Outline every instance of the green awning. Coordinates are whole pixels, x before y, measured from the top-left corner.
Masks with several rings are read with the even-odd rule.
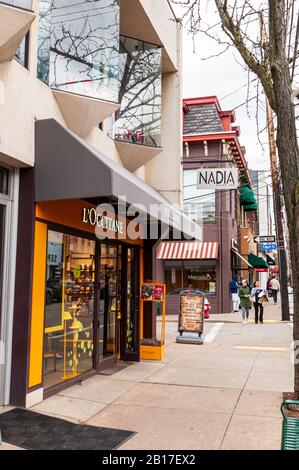
[[[248,262],[255,268],[260,269],[266,268],[264,269],[269,269],[269,265],[268,264],[264,259],[265,258],[259,257],[257,256],[252,253],[250,253],[248,258]]]
[[[244,211],[246,212],[257,211],[258,207],[257,203],[255,202],[256,203],[249,204],[242,206],[244,207]]]
[[[255,203],[257,203],[254,191],[248,187],[242,187],[240,190],[240,201],[241,205],[257,204]]]

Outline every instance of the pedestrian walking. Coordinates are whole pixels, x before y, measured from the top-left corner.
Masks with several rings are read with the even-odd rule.
[[[255,281],[253,289],[251,291],[251,296],[253,300],[253,303],[255,311],[255,323],[258,324],[259,320],[261,324],[263,323],[264,307],[264,303],[268,301],[268,299],[267,290],[260,287],[260,285],[259,281]]]
[[[272,294],[274,302],[274,304],[277,304],[277,299],[278,293],[280,289],[280,284],[277,278],[275,276],[271,279],[270,283],[270,287]]]
[[[232,299],[233,307],[233,313],[237,313],[239,310],[240,302],[240,298],[238,294],[239,285],[238,284],[238,277],[234,275],[230,283],[230,290]]]
[[[248,322],[249,314],[249,310],[250,310],[252,306],[251,297],[251,290],[248,284],[247,280],[242,280],[242,285],[239,290],[240,304],[242,311],[243,324],[249,323]]]

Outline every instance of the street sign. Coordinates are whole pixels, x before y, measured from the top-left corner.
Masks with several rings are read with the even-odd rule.
[[[277,243],[264,243],[259,245],[259,250],[262,251],[270,251],[277,250]]]
[[[270,235],[268,236],[260,236],[254,237],[254,242],[257,243],[275,243],[276,241],[276,236],[274,235]]]

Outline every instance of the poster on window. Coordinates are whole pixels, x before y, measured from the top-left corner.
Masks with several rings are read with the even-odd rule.
[[[192,294],[183,294],[180,298],[180,304],[179,327],[179,332],[181,333],[185,332],[196,333],[202,333],[203,331],[204,300],[204,296],[200,295]]]
[[[142,287],[142,297],[144,300],[148,300],[163,301],[164,299],[164,286],[162,285],[148,284],[144,284]]]

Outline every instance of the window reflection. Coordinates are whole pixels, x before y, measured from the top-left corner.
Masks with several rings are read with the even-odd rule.
[[[94,348],[93,337],[94,306],[95,268],[95,242],[89,240],[52,231],[48,231],[46,296],[45,315],[44,360],[44,386],[48,388],[64,381],[78,376],[93,368],[93,352]]]
[[[115,121],[109,132],[110,136],[116,140],[126,142],[151,146],[161,146],[161,48],[152,44],[122,36],[120,40],[120,70],[121,84],[119,98],[121,105],[120,110],[115,113]]]
[[[16,7],[24,8],[25,9],[32,10],[32,0],[1,0],[1,2]]]
[[[73,2],[66,0],[40,0],[40,21],[38,55],[38,77],[53,88],[64,91],[83,95],[105,100],[117,102],[118,98],[119,84],[119,0],[84,0]]]
[[[196,222],[215,222],[216,218],[216,193],[214,189],[197,189],[197,174],[198,170],[196,169],[194,170],[184,170],[183,175],[184,187],[183,191],[184,207],[184,211],[186,215]]]

